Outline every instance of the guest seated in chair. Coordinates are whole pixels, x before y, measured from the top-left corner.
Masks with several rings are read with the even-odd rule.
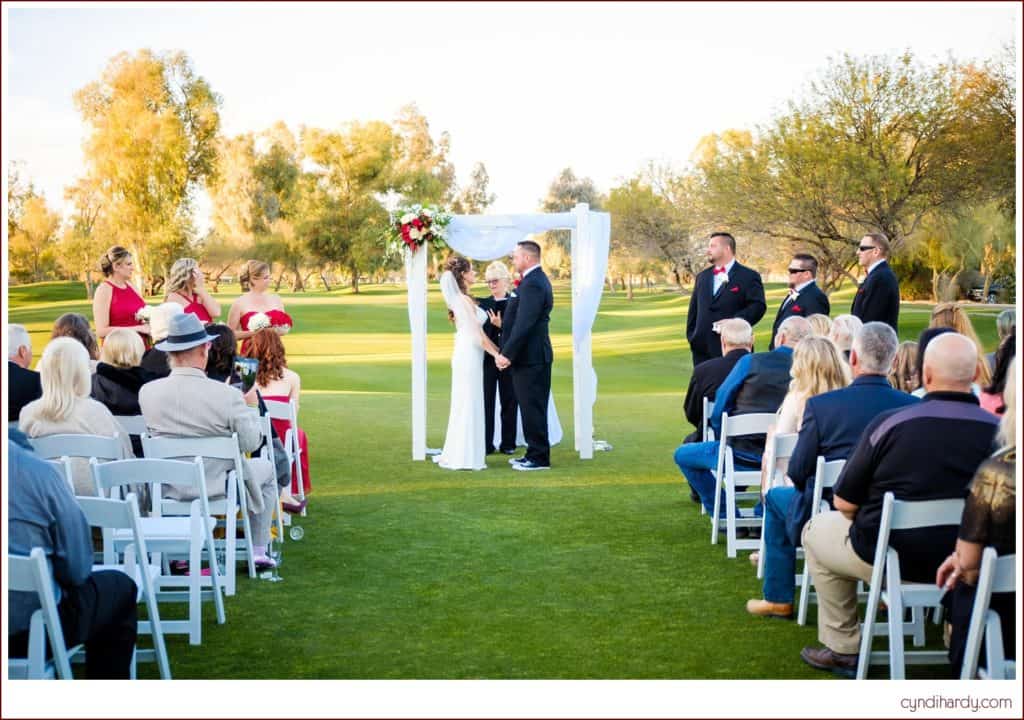
[[[25,406],[19,420],[19,429],[31,438],[64,434],[84,434],[111,437],[118,433],[125,459],[134,457],[130,439],[106,407],[89,396],[91,388],[88,353],[80,342],[69,337],[60,337],[53,340],[46,346],[39,364],[43,397]],[[76,495],[92,496],[96,494],[87,458],[72,458],[72,475]]]
[[[782,321],[776,339],[776,348],[772,351],[741,356],[718,390],[709,423],[719,438],[721,431],[721,416],[727,411],[731,416],[754,413],[776,413],[781,405],[789,386],[793,349],[799,341],[810,335],[811,329],[805,317],[794,316]],[[713,515],[715,499],[716,482],[711,470],[716,467],[719,448],[718,441],[683,444],[676,450],[674,459],[692,489],[696,490],[707,512]],[[730,439],[737,468],[754,471],[760,467],[766,438],[762,435]],[[744,527],[738,530],[741,537],[749,536]]]
[[[169,376],[145,384],[139,394],[140,405],[151,435],[181,438],[224,437],[236,432],[241,452],[252,452],[262,444],[262,433],[255,408],[257,401],[255,388],[244,396],[229,385],[208,378],[205,371],[212,337],[206,333],[201,321],[194,314],[177,314],[170,319],[168,335],[157,347],[168,354],[171,371]],[[259,569],[273,567],[276,563],[266,555],[273,509],[277,500],[273,465],[261,458],[242,459],[244,482],[241,490],[247,494],[256,565]],[[204,459],[205,476],[209,498],[225,497],[227,472],[235,467],[229,460]],[[193,500],[194,495],[174,487],[167,489],[167,497],[178,500]]]
[[[114,328],[107,336],[101,350],[100,361],[92,378],[92,397],[105,405],[114,415],[131,416],[141,414],[138,399],[138,393],[144,383],[154,378],[139,365],[146,348],[138,332],[125,328]]]
[[[35,547],[43,548],[52,569],[58,613],[65,642],[70,646],[84,644],[86,655],[85,675],[89,679],[129,679],[137,636],[136,584],[128,575],[116,570],[92,572],[93,554],[91,531],[85,516],[60,473],[52,466],[35,455],[23,435],[15,430],[9,433],[7,457],[9,472],[8,522],[9,554],[28,556]],[[13,592],[8,594],[10,658],[27,656],[30,617],[39,606],[36,594]]]
[[[719,327],[722,350],[722,357],[713,358],[700,363],[695,367],[691,376],[684,402],[684,416],[696,429],[684,439],[684,443],[701,442],[700,432],[703,416],[703,398],[714,400],[718,389],[740,358],[753,351],[753,332],[749,323],[740,317],[722,321]]]
[[[177,303],[167,302],[152,308],[149,326],[152,339],[154,343],[159,343],[167,337],[171,318],[184,312],[181,306]],[[146,349],[140,365],[154,378],[167,377],[170,373],[170,367],[166,353],[165,353],[154,346]]]
[[[51,339],[62,337],[69,337],[79,342],[88,351],[90,372],[95,372],[99,357],[99,347],[96,337],[91,328],[88,320],[85,316],[75,313],[64,313],[55,322],[51,334]]]
[[[861,629],[858,614],[857,581],[870,582],[885,492],[893,492],[898,500],[912,501],[963,498],[978,466],[991,452],[997,429],[996,417],[981,409],[970,389],[978,374],[978,351],[972,340],[955,332],[936,337],[926,349],[923,377],[927,393],[922,402],[881,413],[864,430],[833,490],[834,511],[817,514],[803,528],[803,544],[819,600],[818,638],[823,648],[804,647],[800,658],[813,667],[851,678],[856,674]],[[902,578],[910,582],[934,583],[938,568],[955,546],[956,528],[930,527],[892,533],[889,544],[899,553]]]
[[[848,360],[849,358],[853,340],[862,328],[863,323],[857,316],[851,315],[840,315],[833,320],[828,336],[833,342],[843,355],[844,359]]]
[[[960,677],[982,555],[985,546],[993,546],[999,556],[1016,554],[1016,491],[1015,406],[1016,386],[1014,369],[1012,361],[1003,395],[1006,408],[1001,421],[997,441],[1000,449],[981,464],[970,486],[954,552],[944,561],[937,572],[936,583],[950,591],[944,598],[944,604],[950,611],[950,633],[949,656],[953,677]],[[999,615],[1004,651],[1007,658],[1015,658],[1016,634],[1016,594],[1000,593],[991,596],[990,608]]]
[[[9,384],[7,390],[8,398],[9,422],[17,422],[23,407],[41,396],[42,391],[39,373],[30,369],[33,356],[31,339],[24,325],[8,324],[9,353],[8,360]]]
[[[256,380],[256,387],[264,400],[288,403],[292,400],[298,409],[300,393],[300,379],[298,374],[288,368],[283,343],[279,334],[272,328],[265,328],[252,334],[246,349],[246,356],[257,359],[259,363]],[[309,456],[307,436],[301,428],[295,428],[301,450],[301,466],[304,496],[311,491],[311,479],[309,473]],[[284,439],[291,424],[286,420],[272,419],[272,423],[278,436]],[[300,503],[288,494],[281,499],[285,508],[304,507],[305,502]],[[292,492],[298,492],[298,478],[297,473],[293,475]]]
[[[747,601],[747,611],[755,615],[787,618],[792,615],[796,566],[796,553],[803,525],[810,517],[817,457],[822,455],[828,462],[848,458],[866,426],[881,412],[918,402],[912,395],[892,389],[885,377],[896,353],[897,336],[889,325],[879,322],[865,324],[855,338],[850,355],[850,367],[854,380],[850,386],[814,396],[806,400],[796,446],[787,466],[787,478],[793,486],[771,488],[765,496],[764,541],[765,546],[763,598]],[[828,490],[822,494],[828,501],[832,492]]]

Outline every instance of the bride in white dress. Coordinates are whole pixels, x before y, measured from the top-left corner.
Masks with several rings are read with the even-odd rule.
[[[441,289],[456,329],[452,361],[452,383],[450,413],[442,454],[433,457],[434,462],[446,469],[463,469],[478,470],[486,468],[485,457],[486,449],[483,386],[483,352],[496,356],[499,351],[482,330],[488,316],[468,294],[468,289],[475,281],[475,273],[467,258],[453,255],[445,264],[445,270],[440,279]]]

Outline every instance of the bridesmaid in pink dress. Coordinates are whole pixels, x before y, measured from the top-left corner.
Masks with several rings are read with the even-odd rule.
[[[262,313],[268,316],[275,331],[280,335],[287,334],[293,324],[291,319],[285,311],[281,298],[276,294],[266,292],[270,284],[270,266],[266,263],[255,260],[248,260],[240,276],[240,280],[244,294],[232,303],[229,313],[227,325],[234,331],[236,338],[242,341],[241,354],[245,355],[249,347],[249,340],[258,329],[250,329],[249,324],[255,314]]]
[[[134,270],[133,259],[128,250],[120,246],[113,246],[100,258],[100,267],[107,279],[95,289],[93,301],[93,317],[97,336],[102,340],[115,327],[126,327],[139,333],[148,347],[150,331],[148,324],[139,321],[136,316],[139,310],[145,306],[145,302],[130,282]]]
[[[255,386],[264,400],[285,402],[293,401],[298,409],[301,385],[299,375],[287,367],[284,345],[279,335],[270,327],[255,332],[250,339],[245,356],[259,360]],[[308,442],[305,432],[300,428],[296,428],[301,452],[301,465],[303,485],[303,494],[309,494],[311,487]],[[277,434],[283,441],[291,425],[287,420],[271,419]],[[298,490],[298,475],[293,471],[291,490],[295,494]],[[282,497],[283,502],[288,502]]]
[[[167,284],[165,302],[173,302],[183,306],[185,313],[191,313],[195,315],[206,325],[220,316],[221,310],[219,303],[205,290],[204,276],[196,261],[191,258],[181,258],[173,264]]]

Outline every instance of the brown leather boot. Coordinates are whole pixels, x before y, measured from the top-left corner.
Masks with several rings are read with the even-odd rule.
[[[773,617],[787,619],[791,619],[793,614],[793,603],[774,603],[761,599],[752,599],[747,601],[746,608],[747,612],[753,615],[765,617]]]
[[[817,648],[805,647],[800,654],[803,661],[814,668],[829,671],[844,678],[852,678],[856,677],[858,661],[858,654],[845,654],[837,653],[826,647]]]

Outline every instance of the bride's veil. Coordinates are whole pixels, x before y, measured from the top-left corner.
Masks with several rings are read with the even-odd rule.
[[[464,295],[460,289],[455,277],[451,271],[444,271],[440,278],[440,285],[443,296],[448,307],[456,317],[456,321],[461,324],[472,320],[471,310],[467,303]]]

